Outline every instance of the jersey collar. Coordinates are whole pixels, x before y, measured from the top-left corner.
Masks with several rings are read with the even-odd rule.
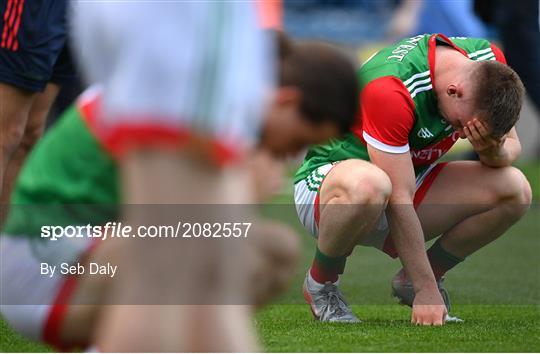
[[[438,33],[439,34],[432,34],[429,39],[428,44],[428,64],[430,72],[430,77],[432,85],[433,90],[435,93],[435,82],[434,78],[436,54],[436,48],[437,40],[441,40],[465,56],[468,57],[467,53],[462,49],[452,42],[449,38],[442,34]]]

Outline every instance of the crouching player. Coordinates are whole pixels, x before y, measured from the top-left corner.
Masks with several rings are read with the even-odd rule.
[[[120,200],[118,153],[112,140],[106,140],[99,127],[103,92],[98,86],[87,90],[48,133],[32,153],[18,180],[12,199],[15,206],[8,217],[1,241],[2,316],[19,332],[37,340],[42,340],[64,349],[98,343],[99,350],[131,348],[142,350],[183,348],[177,344],[188,329],[171,326],[181,320],[168,314],[157,321],[150,317],[137,325],[148,330],[146,323],[152,323],[154,327],[172,329],[168,340],[149,341],[138,343],[131,339],[125,341],[117,337],[114,343],[99,339],[103,329],[96,324],[116,308],[134,313],[148,307],[147,315],[154,316],[163,307],[167,312],[172,309],[167,306],[103,306],[97,304],[104,303],[111,304],[108,290],[120,287],[115,278],[88,276],[64,276],[57,273],[49,277],[40,274],[40,262],[58,262],[105,263],[111,253],[118,253],[123,244],[116,242],[74,242],[70,239],[60,239],[54,243],[39,238],[41,225],[86,225],[89,218],[76,212],[62,215],[71,219],[54,220],[54,205],[79,204],[114,207],[98,217],[104,222],[117,219]],[[352,63],[335,49],[319,43],[291,44],[280,36],[278,82],[260,129],[259,150],[255,165],[262,169],[269,169],[270,155],[293,153],[306,145],[324,141],[350,129],[356,113],[357,84]],[[294,233],[284,226],[266,222],[269,237],[256,237],[244,257],[256,260],[249,269],[249,277],[258,279],[250,284],[249,304],[260,305],[276,295],[291,274],[298,246]],[[206,182],[199,177],[190,185],[203,201],[211,191],[199,189]],[[207,155],[235,158],[214,146]],[[182,171],[178,178],[184,182],[197,174],[193,171]],[[241,194],[250,187],[239,182],[238,189],[223,192]],[[171,268],[168,280],[178,277],[181,270]],[[227,347],[217,344],[212,347],[215,351],[239,347],[234,345]],[[162,165],[157,173],[169,173],[171,168]],[[145,257],[165,257],[155,252],[147,252]],[[212,167],[199,164],[197,168],[213,171]],[[130,320],[120,324],[130,329]],[[227,313],[227,306],[222,306],[223,314]],[[258,185],[258,192],[266,187]],[[189,270],[191,263],[183,267]],[[258,176],[265,172],[255,171]],[[222,343],[214,337],[213,342]],[[156,189],[165,188],[156,184]]]
[[[467,257],[499,237],[525,214],[531,201],[530,185],[522,173],[511,165],[520,153],[520,143],[514,127],[519,117],[524,91],[520,78],[505,62],[503,54],[496,46],[485,40],[468,38],[448,38],[440,33],[409,38],[378,52],[359,69],[361,112],[353,129],[342,139],[311,148],[296,175],[295,199],[299,220],[317,239],[316,254],[304,282],[304,296],[319,321],[358,322],[338,288],[338,280],[344,269],[346,258],[358,244],[373,246],[393,257],[399,257],[403,267],[391,282],[393,293],[402,303],[412,306],[412,323],[427,325],[442,325],[450,305],[448,295],[443,285],[443,275]],[[442,163],[438,161],[459,138],[468,139],[480,157],[480,161],[457,161]],[[439,237],[426,253],[424,242]]]

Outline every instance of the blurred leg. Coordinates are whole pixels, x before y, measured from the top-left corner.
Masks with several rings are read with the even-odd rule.
[[[0,197],[0,203],[6,207],[2,209],[2,214],[0,214],[0,220],[4,219],[7,212],[10,197],[15,181],[24,161],[34,145],[42,135],[48,113],[59,91],[59,86],[52,84],[48,84],[44,92],[36,94],[29,111],[27,120],[24,127],[24,132],[22,136],[19,140],[19,144],[13,151],[8,163],[5,168],[3,187]]]
[[[6,174],[10,162],[23,138],[30,110],[36,95],[36,94],[29,91],[22,90],[8,84],[0,83],[0,194],[3,195],[3,187],[6,182],[10,186],[12,182]],[[4,214],[5,204],[4,200],[8,198],[2,197],[0,207],[0,217]]]
[[[125,269],[115,284],[113,297],[119,305],[106,312],[100,323],[96,343],[99,348],[106,351],[129,351],[134,349],[148,351],[250,351],[258,349],[250,321],[251,308],[248,304],[249,298],[228,303],[226,299],[229,294],[248,294],[248,269],[241,266],[246,253],[245,242],[215,242],[214,238],[199,242],[169,242],[158,239],[150,245],[143,242],[123,242],[121,268]],[[235,216],[234,207],[218,206],[222,204],[245,204],[251,200],[247,168],[237,166],[221,169],[178,152],[140,151],[131,154],[122,165],[123,184],[126,204],[140,204],[134,209],[126,208],[125,223],[131,225],[175,225],[179,216],[164,209],[158,210],[152,204],[166,205],[182,201],[183,205],[204,204],[209,206],[201,221],[216,221]],[[127,306],[134,293],[144,294],[143,306]]]

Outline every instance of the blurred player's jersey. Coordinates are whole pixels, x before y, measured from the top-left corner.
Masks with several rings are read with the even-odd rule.
[[[73,11],[74,41],[83,69],[91,83],[99,83],[104,85],[104,113],[96,123],[106,139],[115,145],[115,154],[120,155],[134,145],[181,145],[188,134],[213,138],[229,151],[242,150],[253,145],[259,136],[263,109],[273,89],[274,67],[272,63],[275,57],[269,36],[261,28],[257,16],[256,2],[236,1],[106,2],[76,2]]]
[[[94,123],[94,112],[99,111],[100,96],[98,90],[90,89],[71,107],[63,115],[58,121],[37,144],[27,159],[18,177],[11,199],[12,205],[2,233],[8,235],[28,237],[39,237],[41,226],[46,225],[102,225],[111,220],[117,220],[118,205],[120,201],[117,164],[110,150],[99,138]]]
[[[313,171],[326,164],[353,158],[369,160],[367,144],[389,153],[403,153],[410,151],[417,176],[450,149],[460,137],[440,114],[433,86],[435,51],[435,45],[448,45],[473,60],[498,60],[505,63],[504,57],[501,51],[487,40],[460,37],[451,39],[439,34],[429,35],[425,34],[403,40],[378,52],[361,67],[358,74],[361,89],[360,102],[360,115],[353,129],[341,139],[332,140],[329,144],[312,146],[295,177],[295,182],[308,178]],[[398,111],[400,115],[387,114]]]

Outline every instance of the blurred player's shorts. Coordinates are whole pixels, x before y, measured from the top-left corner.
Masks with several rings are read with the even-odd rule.
[[[0,39],[0,81],[30,91],[43,91],[48,82],[53,82],[61,85],[75,79],[75,70],[72,64],[70,52],[67,46],[67,31],[66,24],[67,0],[34,0],[30,1],[18,0],[0,0],[0,28],[2,32]]]
[[[87,238],[73,239],[63,238],[53,242],[47,242],[34,237],[0,235],[0,312],[3,318],[18,332],[34,340],[46,342],[59,348],[63,347],[59,337],[60,329],[63,322],[67,304],[75,289],[75,278],[63,275],[58,271],[53,274],[42,274],[41,267],[44,262],[58,267],[63,261],[71,264],[92,250],[94,244]]]

